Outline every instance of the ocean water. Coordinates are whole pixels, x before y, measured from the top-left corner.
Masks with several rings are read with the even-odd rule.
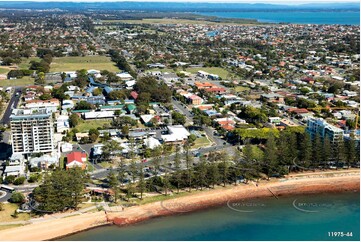
[[[221,207],[190,213],[183,213],[173,216],[155,218],[147,221],[125,227],[109,226],[97,228],[66,237],[61,240],[111,240],[115,241],[124,240],[130,241],[137,240],[198,240],[202,241],[209,240],[238,240],[242,241],[273,240],[279,241],[290,240],[321,240],[360,241],[360,192],[349,193],[308,195],[273,198],[266,198],[235,202],[230,202]],[[332,236],[332,232],[344,232],[338,236]]]
[[[249,11],[247,12],[197,12],[197,14],[209,16],[214,16],[226,18],[234,18],[255,19],[259,21],[259,22],[278,23],[282,22],[298,24],[331,24],[354,25],[360,25],[360,11]]]

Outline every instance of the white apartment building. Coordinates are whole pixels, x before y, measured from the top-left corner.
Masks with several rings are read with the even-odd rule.
[[[315,137],[317,133],[318,134],[319,134],[321,138],[325,138],[327,135],[331,142],[336,142],[339,140],[343,139],[343,134],[344,134],[343,130],[328,123],[323,119],[321,118],[309,118],[307,121],[307,132],[313,137]]]
[[[10,117],[10,122],[12,142],[12,149],[13,153],[29,154],[33,153],[46,152],[54,152],[54,131],[53,127],[52,114],[50,110],[44,109],[33,110],[23,109],[14,109],[12,114]]]

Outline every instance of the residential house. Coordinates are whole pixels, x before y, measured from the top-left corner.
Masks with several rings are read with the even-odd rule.
[[[75,167],[79,167],[84,170],[84,168],[85,170],[87,165],[86,164],[87,158],[86,153],[82,152],[72,152],[67,155],[67,160],[66,169],[75,168]]]

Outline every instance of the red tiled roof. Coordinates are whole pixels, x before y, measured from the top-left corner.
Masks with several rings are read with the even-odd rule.
[[[235,129],[235,127],[229,124],[225,124],[227,125],[223,125],[222,128],[226,130],[231,130]]]
[[[200,99],[202,98],[196,95],[193,95],[188,98],[194,100],[196,99]]]
[[[291,108],[287,110],[289,111],[287,112],[292,112],[297,114],[308,113],[310,112],[306,109],[304,108],[297,109],[299,108]]]
[[[138,93],[134,91],[133,90],[130,94],[133,99],[137,99],[138,95]]]
[[[74,161],[74,160],[78,162],[83,163],[82,158],[86,158],[86,154],[82,152],[71,152],[73,153],[69,153],[67,156],[67,162],[68,164]]]
[[[218,123],[221,125],[233,124],[236,123],[232,120],[227,120],[229,121],[226,120],[224,121],[219,121]]]

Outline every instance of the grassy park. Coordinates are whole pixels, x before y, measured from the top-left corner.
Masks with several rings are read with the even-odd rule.
[[[118,70],[120,69],[116,67],[114,62],[112,62],[110,58],[105,56],[86,56],[84,57],[65,57],[53,58],[53,60],[50,66],[51,66],[50,72],[51,72],[74,71],[82,69],[87,69],[106,70],[116,72],[120,71]]]
[[[33,61],[38,61],[42,60],[38,57],[31,57],[27,58],[22,58],[22,60],[21,62],[18,66],[19,69],[29,69],[30,65],[31,65],[30,62]]]
[[[16,86],[22,86],[33,85],[34,83],[34,78],[32,78],[29,76],[24,76],[24,77],[20,79],[15,79],[11,80],[7,79],[5,80],[0,80],[0,85],[1,87]]]
[[[110,125],[111,121],[112,120],[84,120],[86,121],[81,121],[75,128],[80,132],[87,132],[91,129],[97,129],[99,127],[103,127],[105,125]]]
[[[30,215],[27,213],[19,213],[17,217],[18,218],[11,216],[18,207],[18,205],[17,204],[9,203],[4,203],[3,205],[3,209],[4,210],[0,211],[0,222],[12,222],[29,220],[30,219]]]

